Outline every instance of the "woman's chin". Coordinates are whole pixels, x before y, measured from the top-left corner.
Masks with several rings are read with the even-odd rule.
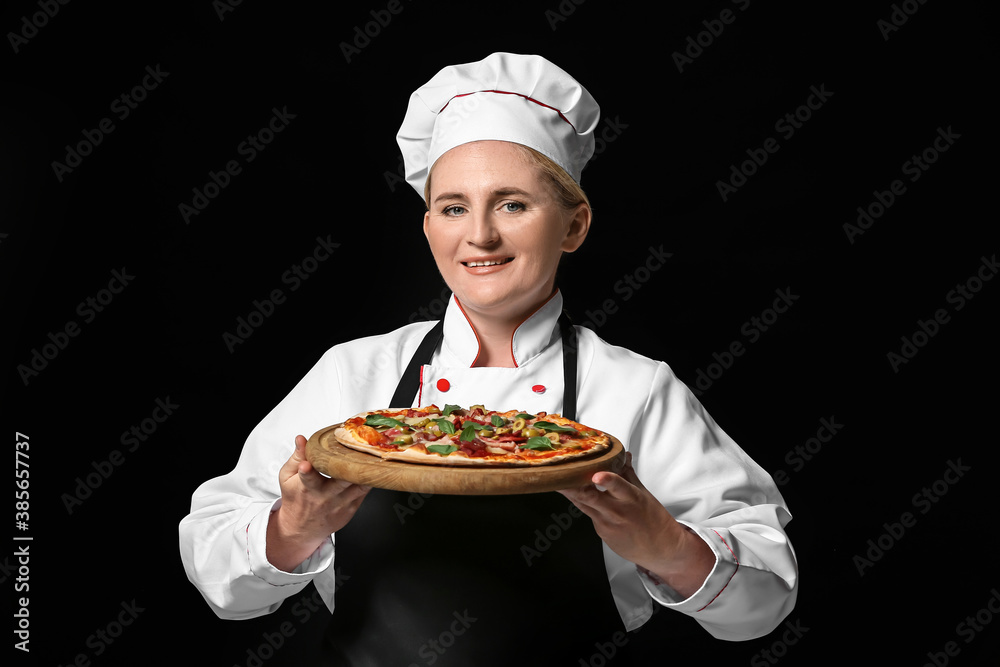
[[[533,298],[525,291],[515,290],[498,291],[494,290],[468,290],[455,293],[456,297],[468,315],[473,313],[493,319],[512,320],[522,320],[536,310],[550,294],[543,297]]]

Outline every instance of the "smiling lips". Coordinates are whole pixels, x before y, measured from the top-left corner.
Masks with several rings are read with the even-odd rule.
[[[514,257],[507,257],[505,258],[488,258],[477,260],[464,261],[460,263],[469,271],[476,274],[490,273],[500,269],[513,261]]]

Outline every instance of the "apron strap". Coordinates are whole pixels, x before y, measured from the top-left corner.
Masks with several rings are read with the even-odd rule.
[[[423,365],[430,363],[432,355],[443,339],[443,318],[427,333],[409,362],[398,383],[389,406],[395,408],[410,407],[420,384],[420,370]],[[577,375],[577,333],[571,322],[565,309],[558,319],[563,345],[563,358],[564,392],[562,417],[576,421]]]
[[[577,356],[578,342],[577,333],[569,318],[568,314],[564,309],[559,318],[559,324],[561,332],[563,352],[564,391],[562,416],[576,422],[577,376]]]
[[[427,333],[409,362],[398,383],[388,407],[401,408],[411,407],[414,394],[420,386],[420,372],[423,365],[430,362],[431,357],[443,338],[443,318]]]

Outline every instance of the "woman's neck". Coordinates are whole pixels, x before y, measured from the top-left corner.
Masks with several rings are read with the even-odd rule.
[[[479,344],[479,353],[473,367],[506,367],[511,368],[516,366],[512,354],[512,340],[517,328],[544,305],[552,297],[551,293],[546,300],[532,307],[525,312],[514,315],[491,315],[462,307],[463,311],[476,333]]]
[[[515,365],[511,352],[512,339],[517,327],[518,322],[499,322],[491,320],[472,322],[480,345],[479,353],[474,366],[479,367],[514,367]]]

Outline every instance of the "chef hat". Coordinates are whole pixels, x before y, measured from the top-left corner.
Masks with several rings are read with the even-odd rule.
[[[553,160],[579,183],[583,167],[593,154],[595,143],[593,132],[599,120],[599,106],[587,90],[563,70],[542,57],[497,52],[477,62],[445,67],[411,95],[403,123],[396,138],[403,155],[406,179],[422,198],[429,169],[440,156],[454,147],[477,140],[499,140],[517,143],[534,149]]]

